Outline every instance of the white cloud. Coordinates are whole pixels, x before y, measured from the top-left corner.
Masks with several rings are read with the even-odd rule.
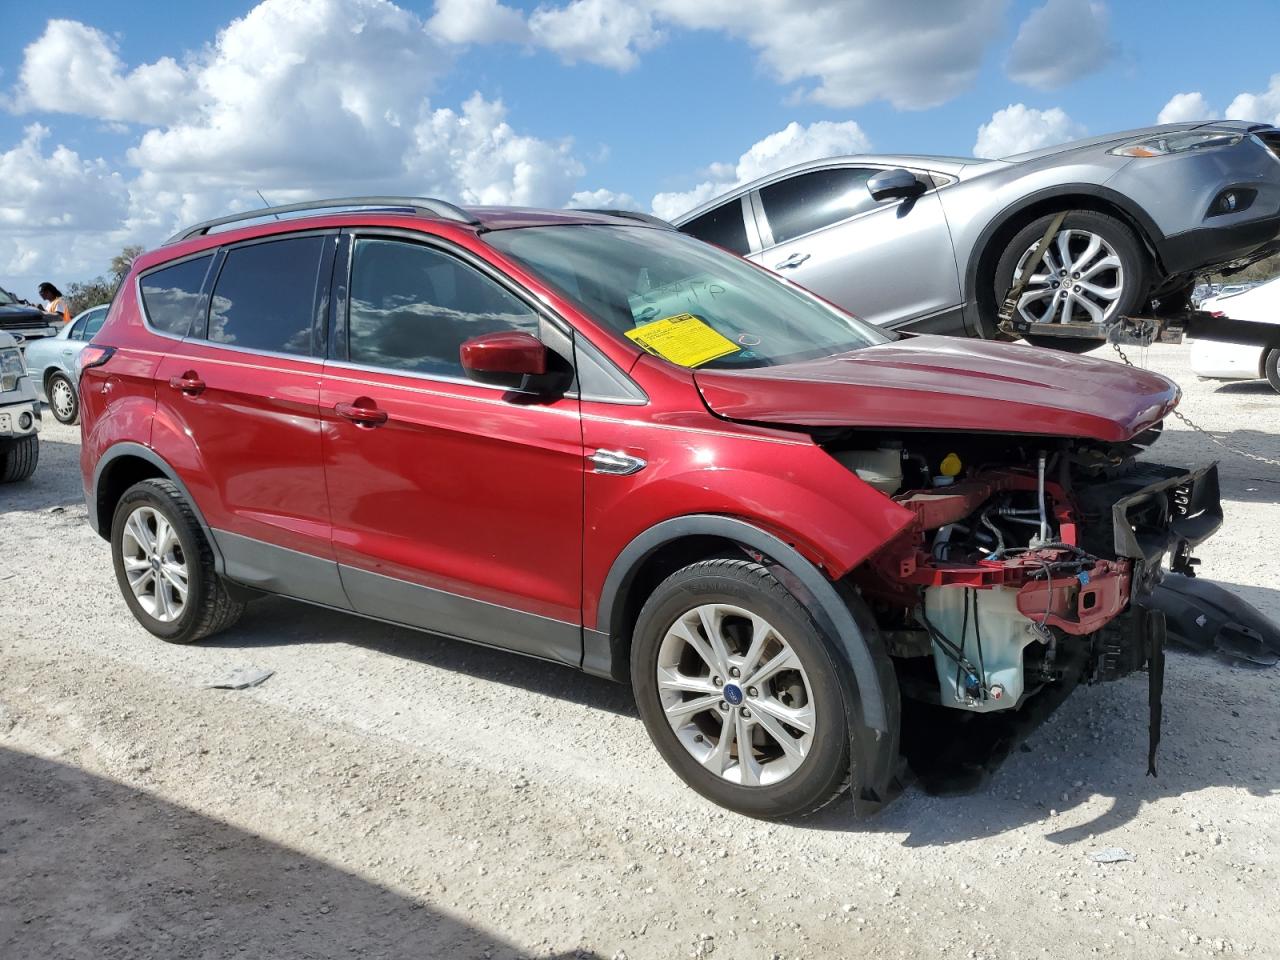
[[[940,14],[935,0],[903,0],[887,6],[877,0],[758,0],[748,5],[735,0],[580,0],[540,4],[527,19],[527,36],[516,26],[517,11],[491,0],[479,0],[471,7],[462,0],[440,0],[432,25],[440,35],[458,41],[488,38],[527,42],[557,54],[565,63],[585,62],[622,71],[635,67],[642,53],[659,45],[673,29],[716,31],[741,40],[756,51],[763,65],[782,83],[796,86],[796,95],[831,107],[848,108],[883,98],[899,108],[922,109],[945,102],[972,85],[987,45],[998,35],[1007,0],[967,0]],[[690,63],[690,76],[698,74],[701,65]]]
[[[1235,98],[1228,107],[1225,114],[1226,118],[1280,124],[1280,73],[1271,76],[1268,88],[1260,94],[1242,93]]]
[[[556,53],[567,63],[583,61],[623,71],[631,69],[638,63],[638,54],[657,45],[663,37],[655,25],[652,13],[639,5],[619,0],[574,0],[563,7],[540,7],[529,17],[529,29],[536,43]]]
[[[708,178],[687,191],[658,193],[652,200],[652,211],[659,217],[671,219],[739,185],[778,170],[813,159],[868,151],[871,143],[856,122],[819,121],[805,127],[794,121],[784,128],[761,139],[740,156],[736,164],[716,163],[706,171]]]
[[[433,194],[464,203],[509,203],[559,207],[572,196],[584,171],[569,139],[551,140],[522,134],[509,124],[504,103],[475,94],[455,109],[428,100],[437,81],[451,68],[455,49],[420,17],[385,0],[265,0],[230,24],[183,66],[182,110],[161,111],[138,93],[134,81],[143,71],[110,59],[102,77],[72,72],[56,90],[61,108],[103,122],[153,120],[136,137],[123,166],[82,158],[64,146],[41,146],[51,135],[42,127],[31,128],[0,165],[0,270],[13,282],[39,275],[65,281],[96,276],[124,243],[154,244],[184,224],[258,205],[257,189],[275,203],[364,193]],[[10,106],[16,110],[55,109],[49,91],[20,79]],[[84,25],[63,21],[31,46],[40,47],[51,35],[105,38]]]
[[[447,41],[460,44],[506,42],[523,42],[529,39],[529,32],[521,11],[500,4],[497,0],[437,0],[435,13],[427,24],[431,32]]]
[[[1217,115],[1212,109],[1203,95],[1199,92],[1175,93],[1160,111],[1156,122],[1160,124],[1175,123],[1217,119]]]
[[[57,19],[48,21],[44,34],[25,49],[11,106],[16,111],[36,110],[77,114],[105,120],[148,123],[163,122],[180,116],[190,103],[193,88],[189,74],[168,56],[126,72],[113,43],[103,32],[75,21]]]
[[[973,152],[976,157],[989,158],[1001,158],[1074,139],[1084,135],[1085,129],[1059,108],[1044,110],[1033,109],[1019,103],[995,112],[989,122],[980,126]]]
[[[624,192],[620,193],[602,188],[589,191],[578,191],[574,193],[566,205],[567,208],[580,209],[590,208],[601,209],[614,209],[642,211],[642,204],[629,194]]]
[[[46,155],[42,146],[50,131],[40,124],[32,124],[25,129],[23,139],[9,151],[0,154],[0,226],[8,233],[27,233],[43,231],[94,230],[117,225],[127,209],[127,188],[124,178],[109,169],[104,160],[82,160],[76,152],[60,144]]]
[[[1114,55],[1115,45],[1108,39],[1109,13],[1105,4],[1094,0],[1048,0],[1045,4],[1032,11],[1020,27],[1010,52],[1007,67],[1009,75],[1016,81],[1040,89],[1055,89],[1101,68]]]

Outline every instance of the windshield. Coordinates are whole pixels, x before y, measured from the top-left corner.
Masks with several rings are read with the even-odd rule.
[[[600,322],[654,354],[684,366],[732,369],[771,366],[832,355],[887,341],[890,337],[719,249],[674,231],[617,225],[591,224],[531,227],[491,232],[485,238],[491,245],[520,262]]]
[[[0,305],[5,305],[17,303],[18,299],[12,294],[3,288],[0,288]]]

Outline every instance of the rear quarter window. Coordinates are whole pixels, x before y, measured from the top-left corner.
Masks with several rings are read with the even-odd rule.
[[[181,337],[186,336],[193,321],[197,317],[201,301],[200,294],[204,279],[213,258],[210,254],[151,272],[142,277],[139,284],[146,319],[155,330]]]

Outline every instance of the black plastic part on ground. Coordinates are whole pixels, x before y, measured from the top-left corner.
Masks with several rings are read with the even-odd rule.
[[[1169,573],[1156,588],[1148,601],[1150,607],[1165,613],[1169,640],[1181,647],[1201,654],[1216,652],[1230,658],[1262,666],[1273,666],[1280,658],[1280,626],[1247,602],[1215,583],[1199,578]]]

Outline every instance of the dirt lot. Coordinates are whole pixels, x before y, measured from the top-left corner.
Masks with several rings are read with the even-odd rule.
[[[168,647],[136,626],[115,589],[107,546],[85,525],[78,470],[78,432],[47,420],[41,464],[33,482],[0,491],[0,958],[248,957],[565,958],[1034,957],[1280,955],[1280,697],[1280,668],[1261,672],[1183,655],[1170,656],[1160,778],[1145,778],[1146,678],[1079,691],[988,784],[966,797],[932,798],[913,788],[880,817],[860,824],[842,802],[801,827],[763,824],[718,811],[681,785],[649,744],[626,689],[554,666],[273,599],[254,604],[236,629],[199,648]],[[1279,618],[1280,469],[1222,456],[1227,525],[1201,552],[1204,571]],[[1188,374],[1183,347],[1152,349],[1149,363],[1184,384],[1186,412],[1237,444],[1280,458],[1279,399],[1262,385],[1201,384]],[[1155,450],[1164,461],[1185,464],[1215,458],[1214,448],[1175,421]],[[246,664],[277,671],[263,686],[235,693],[203,686]],[[1095,865],[1086,854],[1109,845],[1131,850],[1137,861]]]

